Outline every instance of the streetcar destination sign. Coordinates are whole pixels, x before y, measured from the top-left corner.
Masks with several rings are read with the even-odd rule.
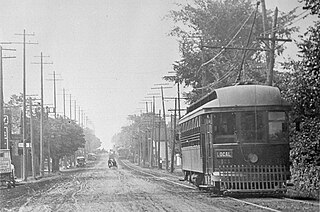
[[[216,150],[216,157],[219,158],[233,158],[233,153],[232,149],[218,149],[220,150]]]

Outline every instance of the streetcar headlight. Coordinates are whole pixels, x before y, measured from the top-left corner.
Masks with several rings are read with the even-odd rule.
[[[258,156],[256,154],[250,153],[248,156],[249,161],[252,163],[256,163],[258,160]]]

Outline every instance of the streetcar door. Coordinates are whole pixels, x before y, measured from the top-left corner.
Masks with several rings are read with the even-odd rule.
[[[213,171],[213,167],[212,150],[212,145],[213,139],[212,128],[213,130],[212,121],[212,116],[213,115],[210,114],[206,115],[205,126],[206,131],[205,135],[206,149],[206,157],[207,155],[206,162],[206,166],[207,170],[206,171],[207,173],[211,173]]]
[[[202,153],[203,159],[202,157],[203,165],[203,172],[205,173],[212,172],[213,167],[212,164],[213,163],[212,158],[212,116],[210,114],[202,116],[201,138],[201,147]]]

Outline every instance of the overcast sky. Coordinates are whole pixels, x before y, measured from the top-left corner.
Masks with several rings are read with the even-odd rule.
[[[40,94],[40,66],[31,63],[41,61],[36,57],[42,53],[51,57],[45,58],[45,62],[53,62],[53,65],[44,65],[45,85],[45,104],[53,104],[53,82],[46,79],[52,79],[53,70],[58,74],[56,78],[63,80],[57,82],[57,111],[63,113],[62,88],[66,89],[68,95],[67,114],[69,117],[69,93],[92,122],[97,136],[101,139],[104,147],[110,147],[111,137],[127,124],[127,116],[139,112],[145,105],[141,103],[149,93],[158,92],[151,89],[155,83],[163,83],[162,77],[172,70],[172,63],[179,59],[178,44],[175,38],[167,36],[171,28],[171,23],[163,19],[174,6],[175,2],[185,3],[186,0],[53,0],[11,0],[9,1],[1,1],[0,14],[0,42],[13,41],[22,41],[22,36],[14,35],[23,33],[24,28],[29,33],[35,33],[35,36],[28,36],[27,41],[40,43],[36,45],[28,45],[26,50],[27,58],[27,94]],[[16,48],[17,52],[4,52],[5,55],[15,55],[17,59],[4,59],[4,86],[5,102],[13,94],[22,93],[22,45],[5,45],[4,47]],[[274,9],[277,5],[281,11],[286,11],[300,5],[297,0],[266,0],[267,8]],[[165,89],[165,95],[170,96],[175,95],[176,89]],[[291,48],[284,56],[296,54],[295,49]],[[173,108],[173,102],[167,102],[167,108]],[[296,23],[303,26],[307,25],[304,20]],[[157,110],[159,110],[160,102],[157,102]]]

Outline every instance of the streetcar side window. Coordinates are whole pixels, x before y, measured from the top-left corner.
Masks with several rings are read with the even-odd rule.
[[[285,112],[270,112],[268,113],[269,127],[269,140],[272,142],[279,142],[286,141],[287,134],[288,128],[286,121],[286,116]]]

